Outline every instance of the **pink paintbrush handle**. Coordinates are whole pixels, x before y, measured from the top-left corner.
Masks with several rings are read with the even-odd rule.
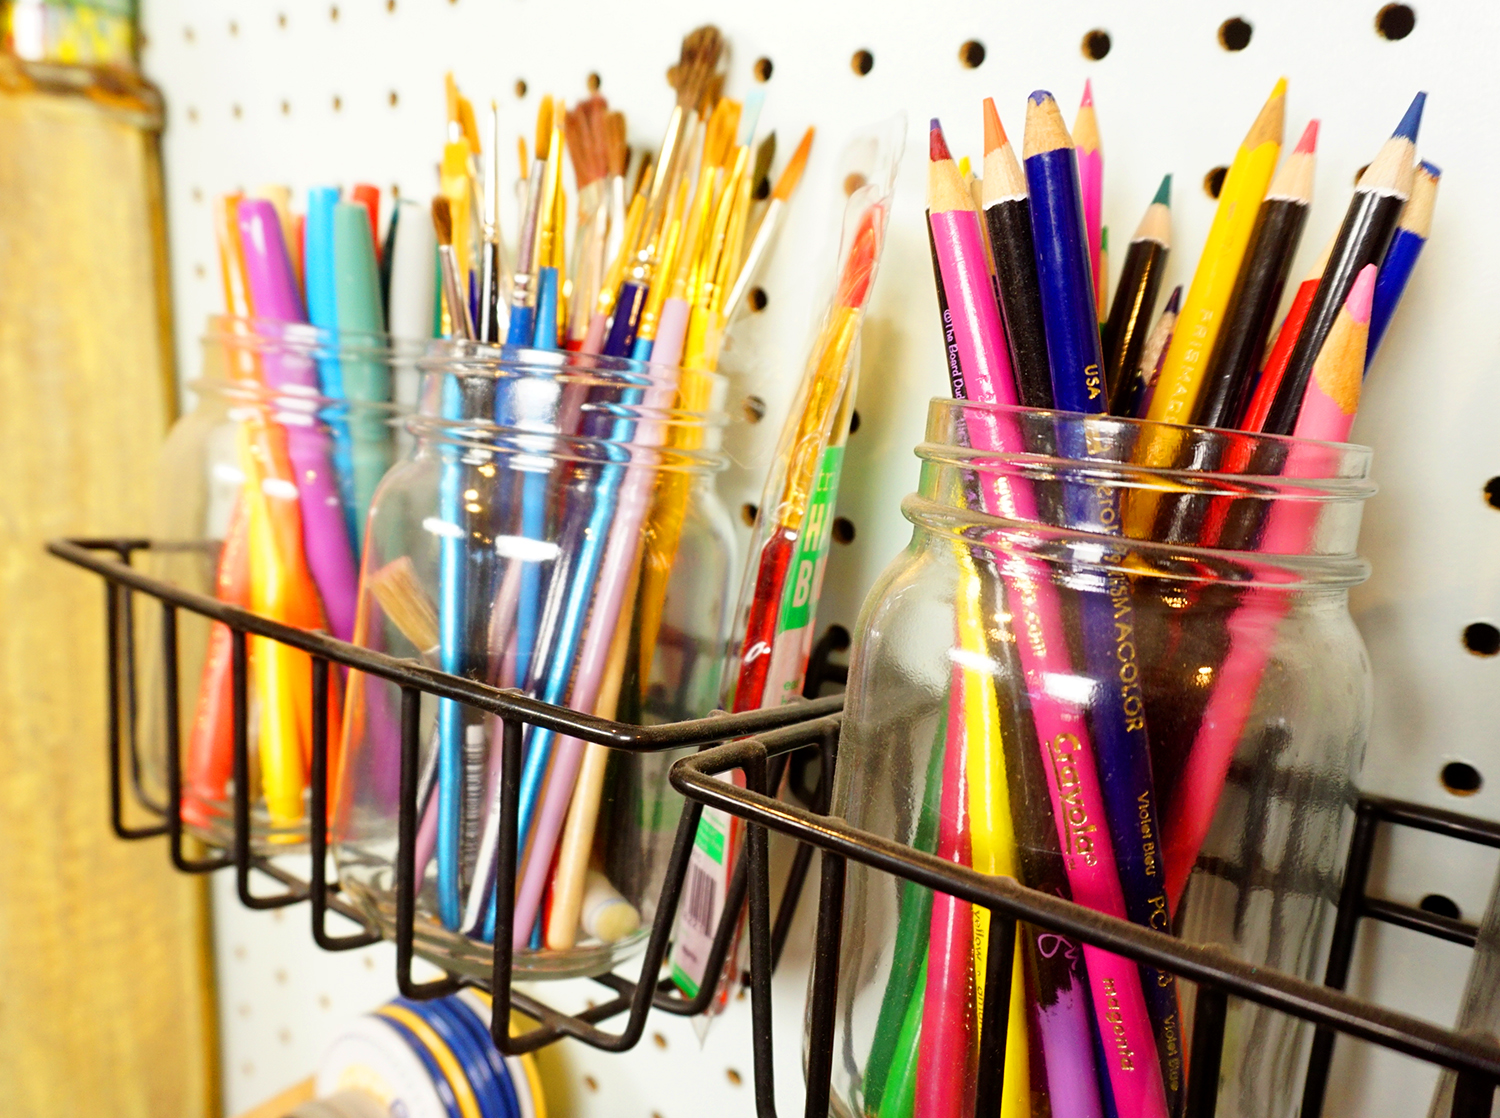
[[[568,703],[573,710],[593,712],[604,681],[604,673],[641,542],[641,532],[654,488],[656,471],[649,464],[637,462],[627,467],[605,553]],[[574,789],[585,743],[571,736],[559,739],[551,763],[544,799],[533,834],[516,903],[515,934],[523,940],[530,935]],[[675,378],[666,378],[645,392],[642,414],[648,417],[658,415],[671,405],[676,392]],[[638,424],[632,441],[637,448],[656,448],[665,440],[666,426],[662,421],[644,417]]]

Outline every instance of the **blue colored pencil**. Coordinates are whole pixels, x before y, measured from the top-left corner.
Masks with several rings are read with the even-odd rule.
[[[1110,836],[1114,846],[1128,916],[1134,923],[1169,931],[1164,868],[1130,583],[1119,570],[1104,570],[1093,576],[1094,585],[1079,594],[1079,620],[1086,670],[1097,686],[1091,709],[1096,736],[1095,749]],[[1060,410],[1102,414],[1107,408],[1102,352],[1074,148],[1053,96],[1039,90],[1029,99],[1024,144],[1024,163],[1030,197],[1044,327],[1055,402]],[[1175,981],[1169,974],[1144,970],[1143,985],[1170,1105],[1174,1112],[1183,1087],[1180,1031]],[[1084,530],[1113,536],[1120,533],[1120,493],[1116,487],[1075,484],[1063,495],[1069,524]],[[1060,452],[1074,459],[1089,457],[1078,425],[1066,425]],[[1114,567],[1121,556],[1112,550],[1101,557],[1101,568]]]
[[[1431,162],[1420,162],[1414,179],[1410,198],[1403,209],[1398,226],[1380,266],[1374,294],[1365,366],[1368,370],[1429,235],[1438,184],[1441,178],[1441,170]]]

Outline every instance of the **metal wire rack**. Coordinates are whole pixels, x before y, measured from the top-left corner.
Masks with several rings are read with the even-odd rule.
[[[358,948],[382,939],[379,928],[327,879],[328,676],[330,664],[344,665],[390,681],[400,687],[400,771],[394,929],[397,987],[406,998],[437,998],[470,984],[489,990],[495,1001],[492,1032],[497,1047],[511,1055],[531,1051],[567,1036],[607,1051],[626,1051],[640,1041],[650,1009],[689,1016],[704,1012],[716,991],[712,982],[688,999],[660,975],[702,807],[690,803],[679,822],[657,909],[636,981],[609,972],[595,978],[613,996],[579,1014],[562,1013],[512,985],[516,843],[523,726],[541,727],[620,750],[656,752],[706,745],[826,715],[841,708],[841,695],[766,710],[643,727],[601,719],[337,641],[321,633],[294,629],[144,574],[131,565],[132,556],[153,546],[145,539],[76,539],[49,542],[50,553],[105,579],[110,817],[116,835],[130,841],[166,835],[173,867],[191,875],[233,869],[239,902],[252,909],[272,909],[309,901],[313,940],[328,952]],[[501,805],[493,960],[488,983],[449,973],[435,981],[417,982],[411,972],[417,953],[415,848],[419,752],[418,711],[422,693],[457,701],[498,718],[502,726]],[[313,727],[311,739],[308,874],[301,877],[252,847],[248,734],[247,637],[275,639],[311,655]],[[197,853],[183,820],[179,712],[178,614],[182,609],[223,623],[232,631],[233,783],[232,839],[226,849]],[[135,594],[160,602],[167,802],[154,804],[142,785],[137,732]],[[721,973],[749,892],[756,888],[742,856],[734,871],[705,973]],[[811,850],[795,857],[777,928],[784,944]],[[126,779],[136,800],[155,821],[143,827],[126,823]],[[540,1023],[519,1036],[505,1031],[512,1007]],[[355,934],[336,935],[327,928],[330,910],[361,926]],[[252,890],[253,871],[273,878],[283,889],[269,895]],[[609,1033],[598,1024],[627,1013],[623,1029]],[[773,775],[778,784],[788,759],[782,755]],[[820,770],[832,773],[831,753]]]
[[[1241,997],[1316,1025],[1300,1118],[1320,1118],[1335,1036],[1354,1037],[1458,1072],[1453,1118],[1488,1116],[1500,1075],[1500,1045],[1342,994],[1360,921],[1367,917],[1472,946],[1475,926],[1369,895],[1366,884],[1379,826],[1409,827],[1500,848],[1500,824],[1394,800],[1363,796],[1359,801],[1323,987],[1231,958],[1212,946],[1190,944],[1025,887],[1008,878],[990,877],[855,828],[825,813],[841,723],[842,696],[810,699],[787,707],[642,728],[600,719],[276,623],[150,577],[130,565],[133,554],[153,546],[145,539],[75,539],[49,542],[49,552],[105,580],[110,815],[115,834],[130,841],[166,835],[173,866],[190,874],[233,868],[240,902],[260,910],[309,901],[313,938],[326,951],[350,950],[381,939],[380,931],[327,880],[326,717],[313,719],[308,876],[301,878],[251,848],[246,643],[249,635],[277,640],[311,655],[314,711],[326,711],[329,664],[346,665],[389,680],[401,689],[401,752],[395,928],[398,987],[409,998],[439,997],[471,983],[488,989],[496,1001],[491,1034],[499,1050],[516,1055],[569,1036],[606,1051],[626,1051],[639,1041],[650,1009],[689,1016],[702,1012],[715,992],[711,982],[689,1000],[659,976],[703,807],[716,807],[749,823],[706,971],[721,972],[742,913],[747,911],[756,1113],[774,1118],[770,985],[815,848],[821,851],[819,904],[808,1017],[806,1116],[828,1115],[845,873],[849,859],[990,909],[992,922],[985,984],[1002,1005],[1008,997],[1017,920],[1116,952],[1199,985],[1185,1107],[1187,1118],[1214,1118],[1228,1000]],[[638,979],[598,975],[613,997],[579,1014],[563,1014],[513,986],[511,941],[522,727],[541,726],[617,749],[644,752],[701,747],[671,768],[671,782],[686,798]],[[419,701],[423,693],[455,700],[496,716],[502,722],[501,849],[496,885],[497,927],[489,982],[453,975],[422,984],[414,980]],[[180,729],[174,716],[166,724],[167,803],[155,804],[143,793],[137,749],[133,594],[159,601],[166,710],[178,711],[177,614],[182,609],[225,623],[232,633],[234,779],[233,838],[227,850],[191,853],[182,817]],[[988,1014],[981,1035],[975,1115],[998,1114],[1006,1034]],[[779,909],[772,918],[768,839],[774,830],[798,841]],[[830,630],[813,653],[808,694],[844,673],[829,657],[849,643],[843,630]],[[125,822],[126,766],[136,799],[159,821],[143,827]],[[773,797],[791,763],[791,779],[813,810]],[[519,1036],[504,1032],[512,1006],[540,1024]],[[361,926],[355,935],[333,935],[326,925],[329,910]],[[252,869],[281,883],[282,892],[266,896],[251,890]],[[623,1012],[627,1023],[615,1034],[597,1026]],[[745,773],[744,788],[717,777],[733,769]],[[805,776],[814,755],[820,779]]]

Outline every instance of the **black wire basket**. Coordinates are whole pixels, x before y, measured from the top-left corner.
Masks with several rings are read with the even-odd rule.
[[[476,984],[493,995],[492,1038],[500,1051],[519,1055],[569,1036],[606,1051],[627,1051],[639,1041],[650,1009],[687,1016],[704,1012],[715,991],[711,982],[689,999],[660,975],[702,810],[709,805],[747,821],[747,839],[735,868],[705,972],[721,973],[742,914],[747,912],[757,1115],[775,1116],[771,982],[815,848],[822,852],[806,1056],[808,1118],[828,1115],[845,871],[851,860],[989,909],[992,919],[985,985],[1002,1004],[1008,999],[1017,919],[1117,953],[1199,985],[1186,1098],[1186,1118],[1214,1118],[1226,1014],[1231,996],[1254,1002],[1315,1024],[1300,1118],[1321,1118],[1335,1037],[1342,1033],[1457,1072],[1453,1118],[1487,1118],[1500,1077],[1500,1045],[1490,1038],[1459,1033],[1343,994],[1360,921],[1367,917],[1472,947],[1478,930],[1470,924],[1367,894],[1374,842],[1381,825],[1408,827],[1500,849],[1500,823],[1370,795],[1359,798],[1323,987],[1233,959],[1211,946],[1194,945],[1022,886],[1011,878],[987,876],[850,826],[826,813],[841,721],[842,696],[815,698],[822,682],[841,682],[845,671],[829,659],[849,638],[835,626],[813,650],[804,703],[644,728],[593,717],[280,624],[150,577],[130,566],[131,555],[153,546],[141,538],[49,542],[51,554],[105,579],[111,824],[119,838],[133,840],[167,835],[173,866],[190,874],[234,868],[239,901],[262,910],[309,900],[313,938],[326,951],[348,950],[376,942],[380,932],[327,881],[327,717],[313,718],[309,875],[302,879],[251,849],[247,735],[246,636],[277,640],[311,655],[314,712],[326,712],[329,664],[342,664],[387,679],[401,688],[401,752],[395,935],[397,983],[404,996],[423,1000]],[[594,978],[614,996],[578,1015],[561,1013],[511,985],[515,863],[522,727],[544,727],[608,747],[642,752],[701,747],[672,767],[671,782],[686,798],[638,979],[608,973]],[[465,703],[502,720],[501,847],[496,885],[497,927],[489,982],[452,975],[423,984],[413,980],[419,700],[424,693]],[[135,642],[131,601],[137,593],[161,602],[166,709],[177,712],[177,612],[184,609],[224,623],[232,632],[234,804],[231,848],[202,856],[191,855],[184,840],[179,727],[174,716],[166,724],[167,804],[153,805],[140,794],[135,721]],[[1003,1015],[991,1014],[982,1025],[975,1115],[998,1115],[1005,1044]],[[772,919],[768,842],[772,830],[798,842],[776,917]],[[125,824],[126,752],[137,797],[160,821],[142,828]],[[789,767],[809,807],[773,797]],[[356,935],[333,935],[326,926],[330,910],[362,926]],[[538,1021],[537,1027],[514,1037],[506,1030],[512,1007]],[[283,892],[264,896],[251,890],[252,869],[281,882]],[[625,1028],[611,1034],[597,1024],[626,1012]],[[745,773],[744,788],[717,778],[734,769]],[[818,781],[800,780],[812,756],[817,758]]]

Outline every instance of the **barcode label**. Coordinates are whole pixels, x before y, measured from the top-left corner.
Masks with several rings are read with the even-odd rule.
[[[706,808],[702,815],[687,869],[684,902],[679,911],[671,961],[671,973],[676,984],[690,997],[695,997],[704,980],[709,956],[727,893],[727,871],[730,818],[716,809]]]
[[[700,931],[712,935],[716,923],[717,895],[716,881],[700,867],[690,863],[687,876],[684,920]]]

